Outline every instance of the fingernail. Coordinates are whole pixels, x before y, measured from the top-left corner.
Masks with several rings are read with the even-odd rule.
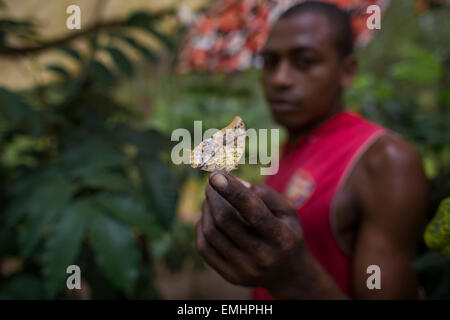
[[[240,178],[237,178],[244,186],[250,189],[251,188],[251,184],[248,182]]]
[[[222,189],[226,188],[228,184],[228,182],[224,175],[219,173],[220,174],[216,174],[211,178],[211,182],[213,186],[217,188]]]

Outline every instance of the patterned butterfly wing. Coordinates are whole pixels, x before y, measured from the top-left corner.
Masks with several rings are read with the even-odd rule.
[[[238,163],[243,155],[245,150],[245,143],[246,135],[245,124],[239,116],[236,116],[228,126],[217,132],[209,139],[207,139],[202,142],[191,151],[191,167],[211,172],[222,170],[228,172],[237,168]]]

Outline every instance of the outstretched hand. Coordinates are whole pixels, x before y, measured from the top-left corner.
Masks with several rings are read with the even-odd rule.
[[[206,191],[206,198],[202,208],[202,216],[197,226],[197,249],[206,262],[211,266],[228,281],[234,284],[248,286],[261,286],[275,292],[289,281],[297,274],[302,258],[306,252],[302,234],[302,230],[296,209],[290,201],[264,184],[253,185],[224,173],[215,173],[210,176]]]

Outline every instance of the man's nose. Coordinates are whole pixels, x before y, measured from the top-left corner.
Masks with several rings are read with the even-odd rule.
[[[278,65],[273,74],[272,81],[274,86],[284,88],[292,86],[293,82],[291,74],[291,68],[289,62],[286,60],[281,60]]]

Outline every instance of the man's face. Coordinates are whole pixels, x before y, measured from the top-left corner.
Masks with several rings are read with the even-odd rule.
[[[264,65],[261,76],[263,88],[275,120],[290,131],[300,130],[314,123],[327,115],[339,105],[341,89],[350,84],[349,77],[349,68],[345,67],[345,60],[339,56],[336,45],[335,36],[325,15],[312,12],[305,12],[297,15],[279,20],[272,29],[262,54],[264,61]]]

